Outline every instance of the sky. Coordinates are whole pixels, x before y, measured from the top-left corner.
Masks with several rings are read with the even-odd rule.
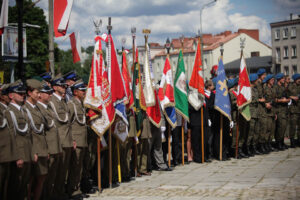
[[[112,33],[116,48],[121,48],[121,42],[122,38],[126,39],[125,48],[131,48],[132,44],[131,27],[136,27],[137,31],[137,45],[144,45],[144,39],[142,29],[151,29],[151,33],[149,37],[149,42],[157,42],[163,45],[167,38],[177,38],[183,35],[187,37],[195,36],[200,28],[200,10],[204,4],[214,0],[112,0],[74,0],[67,33],[78,32],[79,30],[80,36],[81,46],[85,48],[94,44],[95,29],[93,24],[93,20],[102,20],[101,32],[107,32],[108,16],[112,17],[112,24],[113,28]],[[235,32],[240,28],[259,29],[260,40],[271,46],[271,40],[270,23],[289,19],[290,13],[293,13],[295,17],[300,14],[300,0],[217,0],[214,4],[204,9],[202,15],[202,27],[203,33],[209,33],[216,34],[228,30]],[[63,50],[70,49],[70,43],[68,39],[62,38],[55,38],[55,41]],[[43,8],[48,19],[48,0],[42,0],[35,5]]]

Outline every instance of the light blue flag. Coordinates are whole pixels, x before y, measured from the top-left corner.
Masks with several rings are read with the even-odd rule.
[[[231,121],[231,108],[230,99],[228,91],[226,76],[223,63],[222,58],[220,58],[217,72],[216,83],[216,87],[215,106],[214,104],[215,109],[219,111],[220,113],[224,115]]]

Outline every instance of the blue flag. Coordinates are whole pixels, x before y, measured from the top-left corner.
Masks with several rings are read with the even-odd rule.
[[[215,109],[219,111],[220,113],[224,115],[231,121],[231,108],[230,99],[228,91],[226,76],[223,63],[222,58],[219,60],[218,71],[217,69],[216,86],[215,105],[214,104]]]

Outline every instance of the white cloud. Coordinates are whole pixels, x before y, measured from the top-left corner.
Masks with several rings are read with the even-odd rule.
[[[95,1],[75,0],[69,24],[68,32],[80,31],[82,47],[86,47],[93,44],[94,30],[93,19],[97,19],[101,18],[103,21],[102,32],[106,32],[107,18],[111,15],[113,28],[112,33],[115,38],[116,47],[121,48],[121,38],[124,37],[127,39],[126,45],[129,49],[132,43],[130,30],[132,26],[137,27],[137,42],[139,46],[145,42],[142,33],[142,28],[150,28],[152,32],[149,38],[149,42],[159,42],[163,44],[167,37],[177,37],[183,34],[187,36],[194,36],[200,27],[200,7],[210,0],[191,0],[183,3],[181,0],[156,0],[152,1],[142,0],[125,0],[121,1],[113,0]],[[221,0],[203,11],[202,20],[203,33],[218,33],[227,30],[237,31],[240,28],[249,28],[254,29],[258,28],[260,32],[260,37],[263,42],[269,43],[270,39],[270,33],[269,26],[265,20],[256,16],[246,16],[240,13],[228,14],[234,7],[228,0]],[[48,9],[47,1],[43,0],[37,5],[44,9]],[[70,41],[58,42],[64,44],[64,49]],[[61,41],[56,39],[55,41]]]

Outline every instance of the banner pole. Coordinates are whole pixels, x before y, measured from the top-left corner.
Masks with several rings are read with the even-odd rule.
[[[169,123],[168,126],[168,166],[171,167],[171,127]]]
[[[109,129],[109,188],[112,188],[112,138],[111,133],[112,135],[111,130],[111,126]]]
[[[223,143],[222,145],[223,135],[223,116],[221,113],[220,116],[221,114],[220,119],[220,156],[219,154],[220,158],[220,161],[222,161],[222,149]]]
[[[204,131],[203,116],[203,105],[201,108],[201,140],[202,154],[202,163],[204,163]]]
[[[182,135],[181,133],[182,139],[182,163],[183,167],[185,162],[184,161],[184,124],[185,122],[183,116],[182,118]]]
[[[239,137],[239,110],[237,113],[237,120],[236,124],[237,122],[236,127],[236,142],[235,157],[237,160],[238,156],[238,151]]]
[[[101,159],[100,161],[101,157],[101,144],[100,137],[98,137],[97,140],[97,156],[98,162],[97,160],[98,175],[98,188],[100,194],[101,191],[101,186],[102,188],[101,183]]]
[[[121,182],[122,179],[121,178],[121,171],[120,158],[120,154],[119,143],[118,139],[116,140],[117,144],[117,149],[118,163],[118,180],[120,184]]]

